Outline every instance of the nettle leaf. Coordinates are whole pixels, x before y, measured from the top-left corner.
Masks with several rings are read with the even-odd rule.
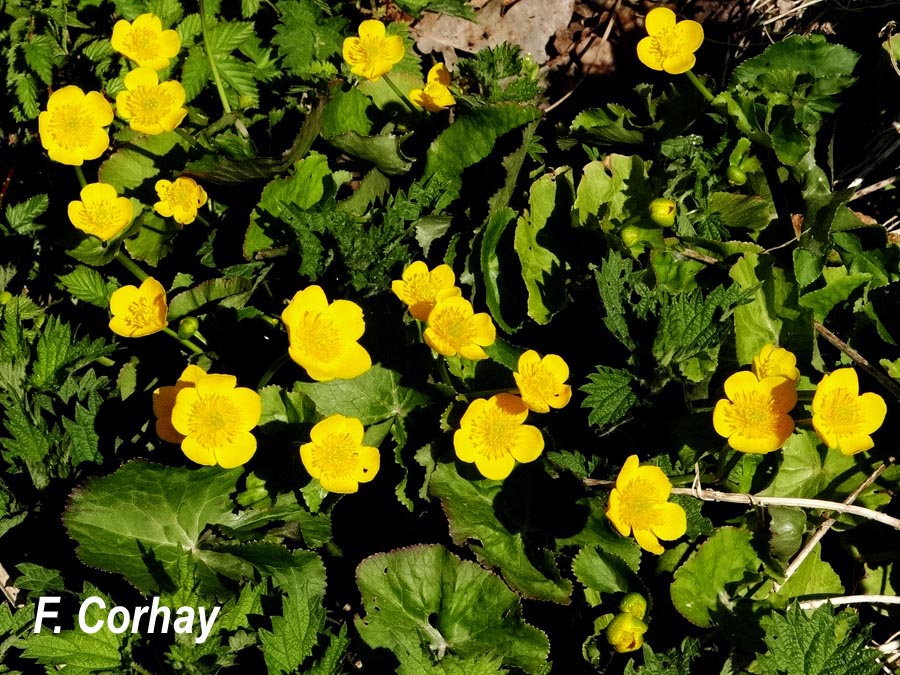
[[[106,309],[109,305],[109,299],[112,293],[117,287],[115,283],[104,279],[100,273],[89,267],[79,265],[70,273],[60,276],[59,279],[64,288],[75,298],[101,308]]]
[[[282,608],[282,616],[272,616],[272,631],[263,629],[259,631],[263,654],[270,673],[294,673],[311,654],[318,641],[318,635],[325,623],[325,608],[324,604],[325,578],[324,566],[318,556],[313,554],[305,566],[276,571],[275,578],[278,587],[285,592]]]
[[[565,302],[563,273],[566,266],[548,245],[554,248],[548,226],[552,223],[563,221],[567,226],[574,198],[571,170],[565,167],[542,177],[532,185],[529,198],[529,210],[527,214],[518,218],[515,233],[514,245],[521,266],[522,276],[528,293],[527,310],[530,317],[539,324],[546,324]]]
[[[226,471],[217,467],[197,469],[167,467],[142,461],[133,461],[123,466],[111,475],[91,480],[73,492],[63,520],[69,534],[78,544],[77,555],[86,564],[120,574],[145,594],[169,587],[179,558],[186,555],[203,561],[204,553],[200,544],[200,537],[206,527],[228,518],[232,507],[229,495],[234,491],[241,469]]]
[[[780,675],[875,675],[881,671],[877,650],[867,649],[868,629],[855,630],[859,620],[858,615],[846,610],[835,614],[831,605],[827,603],[811,613],[804,612],[796,604],[784,614],[776,613],[761,619],[761,626],[765,631],[764,640],[768,651],[757,656],[757,665],[764,672]]]
[[[341,17],[327,17],[321,12],[319,4],[310,0],[290,0],[279,4],[280,18],[272,42],[276,47],[284,65],[294,74],[306,80],[313,80],[329,78],[337,74],[337,68],[327,60],[340,52],[343,40],[347,34],[347,21]]]
[[[42,229],[43,225],[36,223],[37,219],[45,213],[49,206],[49,197],[45,194],[38,194],[21,203],[7,206],[4,211],[4,216],[10,228],[17,233],[23,235]]]
[[[424,177],[439,176],[450,185],[447,198],[449,202],[457,197],[462,184],[462,175],[464,170],[489,156],[500,137],[517,128],[540,118],[540,112],[537,108],[520,106],[513,104],[497,104],[477,109],[457,118],[454,123],[439,135],[427,150]]]
[[[545,634],[522,620],[521,600],[498,577],[474,563],[461,560],[439,545],[422,545],[371,556],[357,566],[356,576],[366,614],[354,622],[360,635],[371,648],[383,647],[392,651],[408,673],[426,672],[448,655],[467,661],[471,659],[499,658],[504,666],[517,667],[529,674],[542,674],[548,671],[549,642]]]
[[[439,464],[432,475],[428,487],[429,493],[439,498],[449,521],[451,535],[455,544],[469,543],[481,562],[499,569],[507,583],[526,597],[568,604],[572,589],[571,582],[560,577],[551,549],[526,545],[526,541],[540,534],[539,526],[541,508],[531,513],[532,504],[527,502],[518,503],[500,496],[504,489],[504,481],[471,481],[460,476],[453,464]],[[532,523],[513,533],[503,522]]]
[[[677,610],[692,623],[701,627],[708,627],[722,609],[722,604],[733,600],[740,585],[756,578],[761,561],[750,544],[751,532],[730,527],[719,528],[676,572],[670,590],[672,601]]]
[[[590,409],[588,419],[589,423],[601,427],[612,425],[622,420],[639,401],[631,386],[635,379],[628,371],[602,366],[596,366],[597,373],[587,375],[589,382],[578,389],[587,394],[581,406]]]
[[[430,399],[426,394],[401,385],[401,374],[376,364],[362,375],[349,380],[338,379],[315,383],[297,383],[294,389],[306,395],[315,403],[317,411],[325,417],[336,413],[359,418],[364,425],[374,424],[396,416],[403,417],[411,411],[428,403]]]
[[[19,641],[17,646],[24,649],[22,656],[49,666],[65,666],[66,670],[82,668],[88,671],[109,670],[122,672],[122,652],[126,634],[115,634],[109,630],[103,629],[93,633],[88,633],[77,630],[68,630],[53,634],[48,624],[46,632],[28,635]],[[106,620],[108,611],[94,602],[85,611],[85,623],[90,626]],[[97,596],[103,599],[107,608],[114,606],[110,599],[89,583],[85,582],[82,596]]]
[[[635,350],[637,344],[630,335],[625,306],[625,301],[631,297],[631,290],[628,282],[632,276],[633,260],[622,257],[616,250],[610,250],[607,257],[595,271],[595,277],[605,313],[603,320],[604,324],[611,334],[630,350]]]

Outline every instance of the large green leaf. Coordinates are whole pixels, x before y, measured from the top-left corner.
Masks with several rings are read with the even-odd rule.
[[[401,385],[401,373],[375,365],[362,375],[349,380],[338,379],[315,383],[296,383],[295,390],[307,395],[315,403],[317,411],[325,417],[337,413],[358,418],[365,425],[373,424],[395,416],[403,417],[412,410],[427,403],[430,399],[426,394]]]
[[[672,601],[677,610],[692,623],[701,627],[708,627],[714,620],[715,614],[722,609],[722,604],[734,598],[736,589],[742,583],[753,579],[762,562],[750,544],[752,533],[732,527],[719,528],[676,572],[670,590]]]
[[[821,546],[817,544],[793,575],[788,579],[775,595],[775,601],[780,604],[784,604],[793,599],[804,599],[828,596],[838,596],[844,594],[844,588],[839,577],[831,566],[821,559]]]
[[[757,277],[757,268],[760,264],[758,254],[747,251],[730,269],[729,274],[742,290],[747,291],[754,289],[751,302],[743,304],[735,308],[734,313],[735,337],[738,362],[743,365],[748,365],[766,344],[778,345],[782,322],[777,316],[764,286]]]
[[[549,642],[545,634],[522,620],[520,599],[495,575],[474,563],[460,560],[440,545],[417,546],[372,556],[358,565],[356,574],[366,614],[356,620],[357,630],[365,642],[373,648],[386,647],[394,653],[407,673],[427,672],[446,655],[467,659],[500,658],[504,666],[513,666],[533,675],[548,672]]]
[[[399,147],[404,137],[392,134],[363,135],[353,129],[344,133],[328,138],[328,141],[338,149],[350,155],[371,163],[385,175],[398,175],[408,172],[412,166],[412,162],[405,157]]]
[[[231,511],[230,496],[241,473],[240,469],[226,471],[216,467],[193,470],[152,464],[145,461],[135,461],[124,465],[113,474],[92,480],[72,493],[70,503],[63,519],[70,535],[78,544],[77,552],[83,563],[123,575],[141,591],[148,593],[169,587],[179,556],[189,555],[203,560],[200,538],[206,527],[228,518]]]
[[[499,569],[507,583],[526,597],[563,603],[567,603],[573,587],[568,580],[561,579],[551,551],[544,547],[526,546],[526,541],[542,535],[539,516],[543,509],[535,509],[530,501],[522,500],[518,502],[500,497],[504,487],[504,481],[471,481],[460,476],[453,464],[439,464],[432,475],[428,487],[430,493],[440,499],[450,524],[450,532],[456,544],[468,542],[482,562]],[[513,532],[503,523],[521,523],[522,527]]]
[[[629,156],[612,153],[602,161],[592,161],[583,168],[583,176],[578,185],[575,205],[579,224],[599,225],[603,230],[611,230],[623,224],[631,218],[646,218],[650,201],[656,196],[647,179],[647,169],[642,159],[638,156]]]
[[[807,293],[799,298],[799,305],[813,310],[815,319],[823,322],[831,310],[837,305],[847,300],[855,289],[871,280],[873,275],[866,273],[849,274],[843,266],[836,268],[825,268],[822,273],[826,283],[825,287]]]

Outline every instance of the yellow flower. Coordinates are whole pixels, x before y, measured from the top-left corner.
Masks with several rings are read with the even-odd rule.
[[[363,445],[364,428],[360,420],[356,418],[335,414],[317,423],[310,431],[311,442],[301,445],[300,455],[303,465],[312,477],[318,479],[323,488],[331,492],[348,494],[358,492],[358,483],[371,481],[378,472],[380,465],[380,456],[377,448]]]
[[[426,264],[421,261],[416,261],[407,267],[402,274],[401,280],[392,281],[392,291],[398,298],[408,306],[411,316],[420,321],[427,321],[428,317],[436,302],[437,295],[442,292],[457,296],[461,294],[460,288],[455,287],[455,275],[451,267],[445,264],[440,265],[429,271]]]
[[[671,493],[671,484],[661,469],[655,466],[640,466],[637,455],[631,455],[626,460],[617,478],[615,486],[611,493],[607,510],[607,518],[623,536],[629,536],[632,532],[638,544],[645,550],[658,555],[664,551],[657,538],[669,541],[677,539],[686,533],[686,516],[682,507],[667,501]]]
[[[128,284],[116,290],[110,298],[110,309],[113,315],[109,323],[109,328],[115,333],[124,337],[141,337],[158,332],[167,327],[167,307],[165,290],[155,278],[149,277],[144,280],[139,288]]]
[[[402,60],[405,53],[402,38],[398,36],[387,36],[384,24],[376,20],[365,20],[360,25],[358,31],[360,37],[349,37],[344,40],[342,50],[343,58],[351,67],[351,72],[355,75],[374,81],[390,71],[394,65]]]
[[[322,381],[338,378],[351,379],[367,371],[371,366],[371,359],[367,351],[357,342],[364,332],[365,326],[362,309],[354,302],[346,300],[337,300],[330,304],[322,288],[316,284],[296,293],[281,315],[289,336],[289,355],[298,364],[304,368],[312,379]]]
[[[130,200],[124,197],[119,197],[114,187],[108,184],[99,182],[86,185],[80,192],[81,201],[71,201],[68,206],[68,216],[74,227],[86,233],[107,241],[119,234],[133,219],[133,208]]]
[[[541,413],[547,413],[551,407],[558,409],[568,404],[572,394],[571,387],[565,383],[569,376],[568,366],[562,358],[554,354],[548,354],[542,358],[535,350],[528,350],[519,357],[517,370],[513,375],[524,403],[530,410]]]
[[[165,217],[174,217],[176,222],[183,225],[191,223],[196,219],[198,209],[207,203],[207,193],[194,179],[186,176],[179,176],[174,181],[160,180],[154,185],[160,201],[154,204],[154,211]]]
[[[258,393],[250,389],[236,386],[237,380],[233,375],[207,374],[197,378],[193,387],[187,386],[178,391],[171,415],[171,422],[176,432],[184,437],[181,443],[182,452],[191,460],[202,465],[218,465],[227,469],[243,465],[254,455],[257,445],[256,439],[250,432],[259,422],[261,415],[261,400]]]
[[[510,474],[517,461],[524,463],[534,461],[543,452],[544,440],[540,430],[533,426],[523,424],[529,411],[520,398],[510,394],[497,394],[488,399],[476,399],[470,403],[460,422],[460,428],[454,434],[453,442],[456,455],[463,462],[474,463],[481,474],[489,479],[502,480]]]
[[[881,426],[886,416],[887,408],[884,399],[877,394],[869,392],[860,395],[857,373],[853,368],[842,368],[824,376],[816,389],[812,404],[812,421],[814,429],[825,444],[832,449],[838,449],[845,455],[851,455],[871,449],[874,445],[871,435]]]
[[[414,89],[409,92],[409,98],[412,103],[431,112],[439,112],[456,103],[448,87],[451,81],[450,75],[443,63],[437,63],[429,71],[424,89]]]
[[[170,59],[176,56],[181,46],[180,38],[175,30],[163,30],[160,18],[152,13],[139,15],[133,23],[120,19],[114,26],[110,42],[113,49],[135,62],[139,66],[159,71],[167,67]]]
[[[713,413],[713,422],[716,432],[727,439],[730,446],[739,452],[762,454],[781,448],[793,432],[794,422],[787,413],[795,406],[797,397],[794,383],[782,376],[767,377],[760,380],[752,372],[740,371],[730,376],[723,385],[728,400],[722,399],[718,401]]]
[[[696,60],[694,53],[702,44],[704,37],[703,28],[699,23],[689,20],[677,22],[675,13],[666,7],[656,7],[647,14],[645,25],[648,36],[641,39],[637,46],[637,54],[640,61],[649,68],[673,74],[684,73],[693,67]]]
[[[157,435],[164,441],[179,444],[184,440],[185,436],[178,432],[172,424],[172,413],[176,400],[177,395],[182,389],[195,387],[198,380],[206,375],[206,371],[195,365],[188,365],[179,377],[175,385],[160,387],[153,391],[152,400],[153,411],[157,419],[155,427]]]
[[[760,379],[773,376],[782,376],[796,383],[800,377],[800,373],[796,365],[796,356],[786,349],[775,346],[767,343],[761,350],[759,354],[753,358],[752,367],[753,373]]]
[[[183,107],[186,97],[184,89],[180,83],[173,80],[160,83],[156,71],[150,68],[140,67],[129,72],[124,79],[125,91],[120,92],[116,98],[117,111],[121,117],[127,120],[133,130],[153,135],[173,131],[183,120],[188,111]]]
[[[641,648],[644,641],[643,637],[648,629],[647,624],[638,617],[626,612],[617,615],[607,627],[606,632],[607,641],[618,653],[628,653]]]
[[[70,85],[57,90],[49,98],[46,111],[41,112],[39,116],[39,133],[42,145],[48,152],[50,159],[64,164],[80,166],[84,161],[98,158],[109,147],[109,137],[105,127],[113,122],[113,109],[100,92],[92,91],[85,94],[79,87]]]
[[[471,304],[466,299],[456,296],[446,296],[446,291],[438,296],[436,304],[430,313],[424,335],[425,342],[436,351],[445,356],[459,355],[465,358],[475,360],[488,358],[482,347],[493,345],[496,338],[496,329],[487,313],[475,313]]]

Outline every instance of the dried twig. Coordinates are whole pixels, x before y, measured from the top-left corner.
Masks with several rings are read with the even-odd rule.
[[[855,192],[849,197],[848,202],[855,200],[877,191],[894,183],[900,179],[900,174],[877,182],[870,185]]]
[[[843,341],[827,328],[820,321],[813,321],[814,329],[829,341],[833,345],[848,356],[890,392],[895,397],[900,399],[900,385],[893,381],[889,376],[873,365],[858,352]]]
[[[796,572],[818,543],[835,523],[836,519],[828,516],[819,526],[811,537],[786,568],[783,582],[774,584],[774,591],[777,592]],[[852,504],[859,496],[865,490],[895,461],[893,457],[889,457],[887,461],[878,466],[873,473],[842,502],[846,505]]]
[[[835,597],[805,601],[798,604],[801,609],[814,609],[825,604],[831,604],[836,606],[854,604],[896,604],[900,605],[900,596],[874,595],[854,595],[850,596]]]
[[[0,591],[6,600],[14,607],[18,607],[22,606],[18,602],[19,589],[9,584],[10,576],[1,563],[0,565]]]

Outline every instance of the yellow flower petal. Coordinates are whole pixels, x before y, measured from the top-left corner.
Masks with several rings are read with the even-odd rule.
[[[359,39],[366,40],[380,40],[386,37],[386,27],[381,21],[375,20],[364,20],[360,25],[358,29]]]
[[[676,504],[672,503],[667,503],[657,506],[657,520],[652,529],[653,533],[659,538],[670,541],[678,539],[686,533],[687,526],[686,519],[686,514],[683,508]]]
[[[860,433],[867,434],[871,434],[881,427],[886,416],[887,408],[885,401],[880,395],[870,392],[861,394],[857,403],[859,407],[860,416],[859,423],[859,427]]]
[[[636,479],[638,475],[639,463],[639,459],[637,455],[632,454],[627,458],[622,467],[616,481],[616,489],[620,492],[624,492],[630,483]]]
[[[360,339],[364,333],[365,329],[365,325],[362,308],[354,302],[338,299],[333,302],[322,314],[335,323],[342,338],[349,341],[354,341]]]
[[[733,402],[741,393],[747,390],[757,389],[759,380],[752,372],[746,371],[738,371],[727,378],[724,384],[725,395]]]
[[[431,67],[428,73],[426,81],[429,83],[437,83],[447,88],[451,82],[451,77],[449,72],[443,63],[438,63]]]
[[[104,127],[110,125],[115,117],[112,108],[109,102],[100,92],[95,91],[91,91],[86,93],[83,104],[94,124],[98,127]]]
[[[670,74],[682,74],[692,69],[696,62],[696,58],[693,53],[683,52],[679,52],[663,58],[663,69]]]
[[[631,528],[622,511],[621,491],[615,490],[610,493],[607,513],[607,517],[610,522],[622,536],[630,536],[631,532]]]
[[[675,36],[681,41],[682,48],[692,52],[696,51],[702,44],[704,39],[704,32],[701,24],[692,20],[684,20],[677,23],[674,27]]]
[[[843,455],[851,456],[860,452],[867,451],[874,447],[874,440],[868,435],[860,433],[858,434],[849,434],[840,437],[836,445]]]
[[[654,534],[648,530],[644,530],[634,529],[633,532],[635,539],[641,548],[656,555],[661,555],[664,551],[664,549]]]
[[[361,446],[358,450],[358,467],[354,477],[358,482],[369,482],[373,480],[380,468],[380,454],[377,448],[368,446]]]
[[[229,444],[218,447],[215,451],[216,462],[224,469],[228,469],[243,465],[253,457],[257,448],[257,442],[255,437],[248,432],[235,434],[233,441]]]
[[[511,456],[517,461],[523,463],[527,463],[536,460],[540,455],[544,449],[545,443],[543,436],[540,430],[533,426],[529,425],[523,425],[518,431],[518,436],[514,445],[510,451]]]
[[[649,11],[645,20],[645,29],[649,36],[656,36],[667,31],[674,29],[676,25],[676,15],[672,10],[665,7],[658,7]]]
[[[124,83],[127,90],[133,90],[143,87],[157,88],[159,82],[159,78],[157,72],[151,68],[139,67],[128,72],[124,78]]]
[[[310,442],[300,446],[300,455],[302,463],[311,476],[319,480],[323,488],[332,492],[351,493],[358,491],[358,482],[370,482],[380,470],[380,456],[377,448],[361,445],[364,432],[361,422],[355,418],[335,414],[317,423],[310,432]]]
[[[195,437],[185,437],[181,444],[182,452],[192,461],[199,464],[209,466],[214,466],[217,462],[215,453],[211,448],[201,445]]]
[[[515,466],[515,459],[510,455],[506,455],[498,457],[487,457],[482,455],[476,458],[475,463],[478,470],[484,477],[493,480],[502,480],[508,477]]]

